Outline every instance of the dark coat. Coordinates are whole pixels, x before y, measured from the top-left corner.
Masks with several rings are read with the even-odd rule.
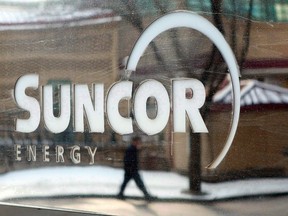
[[[134,173],[138,172],[138,150],[135,146],[131,145],[126,149],[126,150],[124,158],[124,166],[125,172],[133,174]]]

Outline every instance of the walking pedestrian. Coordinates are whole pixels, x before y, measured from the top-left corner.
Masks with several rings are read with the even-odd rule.
[[[148,193],[144,184],[139,174],[138,159],[138,150],[140,146],[141,142],[141,138],[137,136],[136,136],[132,138],[132,142],[131,144],[126,150],[124,158],[124,171],[125,171],[124,175],[124,179],[122,184],[120,188],[120,191],[117,198],[124,199],[124,191],[129,181],[132,179],[134,180],[137,186],[143,193],[145,197],[145,199],[150,200],[152,199],[152,196]]]

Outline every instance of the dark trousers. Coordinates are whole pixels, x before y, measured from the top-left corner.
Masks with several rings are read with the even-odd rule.
[[[132,173],[126,172],[125,171],[124,180],[122,184],[120,189],[120,193],[118,194],[123,195],[125,189],[128,183],[131,179],[135,179],[134,180],[138,188],[142,191],[145,196],[149,196],[149,195],[141,178],[138,172],[138,171]]]

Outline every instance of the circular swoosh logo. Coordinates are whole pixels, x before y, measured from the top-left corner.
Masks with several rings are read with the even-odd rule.
[[[216,168],[222,161],[231,147],[233,140],[235,136],[239,120],[240,110],[240,87],[239,78],[240,74],[236,59],[229,45],[223,36],[219,31],[213,24],[203,17],[189,11],[176,11],[165,15],[159,18],[146,28],[136,42],[127,61],[126,68],[127,75],[136,70],[137,65],[141,57],[150,43],[156,37],[163,32],[173,28],[178,28],[183,27],[190,28],[196,30],[200,32],[209,38],[215,45],[219,50],[223,57],[228,67],[230,72],[233,90],[233,113],[232,122],[229,134],[222,150],[216,158],[207,168],[212,169]]]

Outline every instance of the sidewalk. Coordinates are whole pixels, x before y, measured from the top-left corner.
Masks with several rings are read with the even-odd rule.
[[[118,192],[123,179],[123,170],[115,168],[100,166],[92,166],[90,167],[52,167],[18,171],[14,171],[0,176],[0,186],[1,192],[0,197],[0,201],[6,201],[10,199],[21,198],[52,197],[80,196],[89,197],[115,197]],[[230,199],[244,197],[254,196],[273,195],[288,194],[288,178],[266,178],[234,181],[219,183],[202,183],[202,188],[203,194],[199,195],[194,195],[182,192],[188,189],[188,178],[184,176],[171,172],[153,171],[140,171],[145,184],[150,193],[155,196],[160,200],[167,201],[209,201]],[[132,180],[126,188],[125,195],[135,199],[144,197],[143,196]]]

